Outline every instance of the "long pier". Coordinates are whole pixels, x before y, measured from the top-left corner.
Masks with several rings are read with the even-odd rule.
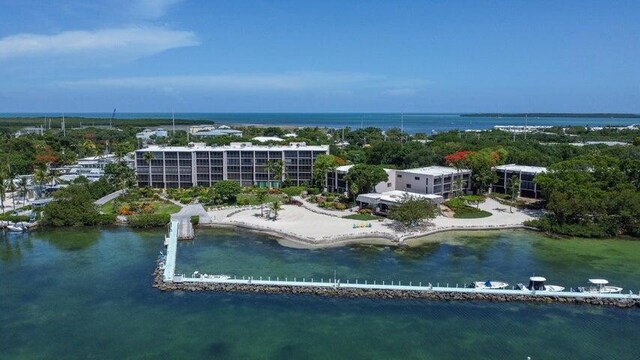
[[[253,277],[190,277],[183,274],[175,274],[179,221],[172,221],[169,233],[165,240],[167,252],[165,261],[160,263],[160,267],[156,272],[154,286],[162,290],[208,291],[234,291],[276,293],[304,293],[318,295],[358,297],[405,298],[421,298],[437,300],[463,300],[514,301],[538,303],[571,303],[640,308],[640,290],[637,294],[632,292],[613,294],[607,294],[573,291],[552,292],[515,289],[481,289],[447,284],[415,283],[364,281],[345,281],[335,278],[325,279]]]

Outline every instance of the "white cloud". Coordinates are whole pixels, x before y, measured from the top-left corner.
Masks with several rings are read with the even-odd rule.
[[[165,15],[171,6],[178,3],[183,0],[138,0],[131,3],[133,14],[137,16],[148,19],[156,19],[161,17]]]
[[[143,77],[107,78],[61,82],[57,84],[66,87],[96,87],[152,89],[163,88],[170,88],[176,90],[201,89],[216,90],[280,90],[291,91],[324,89],[333,91],[338,90],[344,91],[356,89],[370,90],[383,89],[400,84],[409,83],[415,85],[425,84],[428,82],[418,79],[409,79],[395,78],[390,76],[361,73],[322,72],[290,72],[277,74],[230,74],[208,75],[165,76]]]
[[[187,31],[180,31],[159,27],[127,27],[123,28],[106,29],[90,31],[67,31],[52,35],[34,34],[25,33],[8,36],[0,39],[0,60],[14,58],[45,56],[84,55],[89,56],[106,55],[112,58],[121,58],[134,59],[158,53],[169,49],[190,46],[198,45],[199,43],[194,33]]]

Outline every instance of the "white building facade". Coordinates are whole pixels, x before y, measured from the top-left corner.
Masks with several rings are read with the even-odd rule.
[[[467,169],[462,169],[458,170],[452,167],[434,166],[420,168],[400,170],[395,170],[395,189],[420,194],[434,194],[439,195],[446,199],[452,197],[455,191],[461,191],[467,194],[471,189],[471,171]],[[458,184],[458,179],[461,179],[461,184]]]

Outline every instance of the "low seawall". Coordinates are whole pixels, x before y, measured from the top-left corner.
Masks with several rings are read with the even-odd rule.
[[[362,288],[352,288],[336,286],[315,286],[311,284],[304,286],[273,285],[263,284],[218,282],[163,282],[162,270],[158,269],[153,273],[154,287],[162,291],[181,291],[192,292],[207,291],[257,293],[272,294],[299,294],[321,296],[355,298],[406,299],[419,299],[433,301],[477,301],[500,302],[523,302],[535,304],[565,304],[607,306],[621,308],[640,308],[640,298],[622,296],[616,297],[535,295],[523,294],[514,295],[494,294],[483,292],[433,291],[401,290]]]

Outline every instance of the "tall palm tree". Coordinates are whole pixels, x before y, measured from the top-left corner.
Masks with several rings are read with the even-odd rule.
[[[278,183],[282,181],[283,173],[284,168],[282,160],[269,160],[266,165],[266,167],[268,174],[269,184],[269,188],[272,188],[271,183],[271,174],[272,174],[278,179]]]
[[[48,179],[47,174],[45,170],[41,168],[37,168],[34,172],[32,178],[34,183],[38,185],[38,189],[37,194],[38,197],[41,197],[42,195],[44,185],[48,182]]]
[[[12,194],[12,202],[13,208],[15,211],[15,192],[17,191],[17,187],[15,183],[15,178],[13,175],[9,175],[6,181],[7,183],[7,188],[6,186],[7,192],[13,193]]]
[[[8,185],[7,176],[6,174],[2,173],[0,173],[0,207],[3,214],[5,211],[4,203],[6,200],[6,193]]]
[[[151,161],[153,160],[153,154],[149,152],[145,152],[143,155],[143,158],[146,163],[148,167],[149,173],[149,187],[153,188],[152,183],[151,165]]]
[[[28,178],[25,176],[23,176],[19,178],[18,185],[17,185],[19,190],[21,190],[23,194],[23,205],[25,205],[28,191]]]
[[[462,190],[462,186],[463,188],[464,181],[462,177],[457,177],[454,181],[455,193],[457,197],[463,196],[462,195],[463,191]]]
[[[513,175],[509,182],[510,193],[511,197],[510,202],[510,212],[513,212],[512,207],[520,193],[520,189],[521,183],[520,179],[517,175]]]
[[[267,195],[267,190],[263,188],[260,188],[256,190],[256,199],[259,203],[261,207],[261,217],[265,216],[264,215],[264,203],[266,199]]]
[[[60,170],[56,168],[49,168],[47,172],[47,176],[49,181],[53,187],[56,184],[60,183]]]

